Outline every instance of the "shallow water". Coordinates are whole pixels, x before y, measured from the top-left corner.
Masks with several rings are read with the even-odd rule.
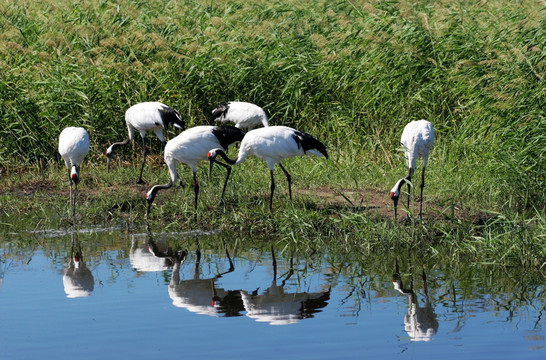
[[[407,254],[386,254],[383,259],[371,257],[355,263],[349,255],[310,251],[299,253],[271,242],[222,238],[221,234],[199,232],[177,233],[128,232],[97,228],[68,233],[62,230],[35,234],[9,234],[0,243],[0,351],[1,359],[57,358],[93,359],[117,357],[143,359],[164,357],[262,359],[419,358],[542,359],[546,357],[544,282],[510,274],[499,275],[491,270],[454,272],[448,267],[419,260]]]

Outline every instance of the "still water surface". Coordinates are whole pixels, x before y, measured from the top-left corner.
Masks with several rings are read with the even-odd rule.
[[[300,254],[275,242],[244,240],[222,238],[222,234],[125,232],[112,229],[82,229],[73,232],[55,231],[38,234],[6,234],[0,244],[0,359],[68,358],[89,359],[106,358],[157,359],[161,358],[288,359],[438,358],[445,359],[546,359],[544,281],[500,277],[492,271],[456,271],[407,254],[386,254],[382,259],[372,256],[354,262],[354,257],[310,250]]]

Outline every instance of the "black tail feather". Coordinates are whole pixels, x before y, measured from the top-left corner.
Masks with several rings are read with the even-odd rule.
[[[325,145],[311,135],[297,130],[293,136],[299,147],[303,148],[304,151],[306,151],[314,149],[318,151],[322,154],[328,159],[328,156]]]
[[[212,115],[213,120],[214,120],[220,117],[225,116],[229,108],[229,105],[225,104],[220,104],[213,110]]]
[[[233,144],[233,143],[242,141],[245,135],[245,132],[238,128],[231,126],[217,126],[213,128],[212,132],[216,137],[223,149],[227,150],[229,145]]]
[[[181,116],[178,111],[172,108],[165,106],[159,110],[161,118],[163,122],[165,129],[167,129],[169,125],[173,125],[176,124],[182,128],[184,129],[185,127],[185,122],[183,121]]]

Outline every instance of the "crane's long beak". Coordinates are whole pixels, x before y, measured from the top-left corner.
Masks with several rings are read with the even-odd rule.
[[[148,217],[150,213],[152,202],[150,201],[146,201],[148,202],[146,214],[146,217]]]
[[[398,197],[394,197],[392,198],[394,205],[394,209],[395,217],[395,221],[397,218],[397,209],[398,201]]]
[[[213,157],[209,157],[209,180],[211,179],[212,171],[215,160],[215,158]]]

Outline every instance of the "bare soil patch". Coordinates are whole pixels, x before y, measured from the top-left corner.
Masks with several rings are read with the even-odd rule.
[[[355,189],[351,188],[335,189],[328,187],[321,187],[312,189],[299,189],[294,192],[309,197],[317,203],[317,207],[325,209],[345,209],[353,211],[365,211],[382,219],[390,219],[394,218],[394,208],[393,203],[388,192],[375,189]],[[425,202],[423,205],[423,216],[425,219],[436,220],[449,218],[453,215],[458,219],[466,219],[476,222],[483,218],[484,214],[472,214],[467,210],[456,207],[444,206],[428,201],[425,193]],[[419,196],[413,196],[410,204],[410,208],[413,213],[418,214],[420,202]],[[405,206],[407,199],[406,195],[402,195],[398,205],[400,218],[405,216]]]

